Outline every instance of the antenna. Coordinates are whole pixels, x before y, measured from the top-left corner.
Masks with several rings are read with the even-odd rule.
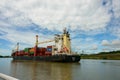
[[[65,35],[66,31],[67,32],[66,30],[66,26],[63,30]]]

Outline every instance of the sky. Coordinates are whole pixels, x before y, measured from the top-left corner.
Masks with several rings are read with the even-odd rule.
[[[66,27],[69,31],[71,35],[71,41],[72,51],[79,52],[81,53],[83,51],[88,54],[95,54],[99,52],[105,51],[109,51],[120,50],[120,0],[1,0],[0,5],[0,55],[11,55],[12,49],[14,49],[17,42],[21,43],[20,44],[20,49],[24,49],[26,47],[33,47],[35,44],[35,35],[39,34],[39,42],[41,42],[47,40],[51,40],[54,38],[54,34],[62,34],[63,29]],[[50,43],[45,44],[41,44],[38,46],[43,46],[55,44],[52,42]]]

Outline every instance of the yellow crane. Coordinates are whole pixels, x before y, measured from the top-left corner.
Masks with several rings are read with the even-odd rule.
[[[47,40],[49,41],[38,42],[38,44],[41,44],[51,42],[56,41],[54,40]]]
[[[49,40],[41,42],[38,42],[38,35],[36,35],[36,46],[38,46],[38,44],[42,44],[55,41],[53,38],[53,40]]]

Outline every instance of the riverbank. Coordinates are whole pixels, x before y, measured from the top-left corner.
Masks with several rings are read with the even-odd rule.
[[[98,59],[111,60],[120,60],[120,53],[107,53],[103,52],[105,53],[101,52],[103,53],[93,54],[81,54],[81,59]],[[10,56],[0,56],[0,58],[13,58]]]
[[[1,56],[0,54],[0,58],[12,58],[12,56]]]
[[[83,54],[81,55],[81,59],[100,59],[113,60],[120,60],[120,53],[113,53],[115,54],[111,53],[107,53],[105,54],[89,54],[91,55]]]

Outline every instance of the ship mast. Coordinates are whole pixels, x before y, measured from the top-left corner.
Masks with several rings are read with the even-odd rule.
[[[17,43],[17,46],[16,51],[19,51],[19,43]]]

